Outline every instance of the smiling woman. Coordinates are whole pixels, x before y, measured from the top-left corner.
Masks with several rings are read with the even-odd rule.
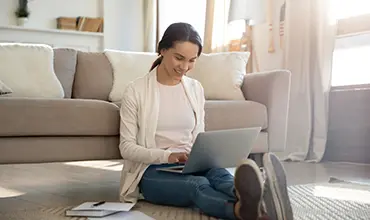
[[[186,162],[192,146],[200,133],[205,131],[205,99],[204,90],[200,82],[185,75],[194,67],[196,60],[202,53],[202,46],[201,37],[190,23],[178,22],[170,25],[165,31],[157,47],[160,56],[154,63],[148,74],[135,80],[127,86],[121,103],[120,116],[120,140],[119,149],[124,162],[121,178],[120,200],[124,202],[136,202],[142,196],[147,202],[164,205],[187,207],[196,207],[209,216],[225,219],[265,219],[266,215],[278,220],[284,219],[289,220],[293,219],[290,203],[285,201],[289,201],[286,185],[285,175],[283,167],[275,155],[267,153],[263,155],[263,165],[266,169],[266,182],[270,182],[264,189],[270,193],[262,199],[263,180],[262,173],[256,163],[250,159],[239,161],[235,174],[235,179],[225,168],[213,167],[198,173],[183,175],[167,172],[157,171],[158,168],[175,165]],[[262,200],[267,200],[266,210],[261,207]],[[273,178],[278,181],[272,182]]]
[[[200,36],[196,30],[190,24],[186,23],[178,22],[180,23],[174,23],[169,26],[164,33],[162,39],[158,45],[158,52],[160,56],[153,64],[150,70],[151,71],[158,66],[158,73],[157,77],[159,82],[166,85],[173,85],[178,84],[183,76],[194,67],[195,60],[201,55],[202,51],[202,40]]]
[[[196,60],[199,55],[198,52],[200,49],[198,45],[188,42],[177,42],[173,47],[168,49],[164,49],[161,51],[162,61],[163,65],[159,66],[158,70],[158,82],[162,84],[169,85],[174,85],[179,83],[184,75],[193,68]],[[160,75],[159,73],[164,73]]]

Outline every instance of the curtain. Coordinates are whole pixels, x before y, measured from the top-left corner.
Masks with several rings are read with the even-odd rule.
[[[157,23],[158,17],[158,0],[144,0],[144,9],[143,7],[144,15],[144,52],[156,52],[156,48],[158,39],[158,21]]]
[[[228,15],[230,4],[230,0],[207,0],[206,11],[206,16],[204,42],[204,53],[222,52],[227,51],[229,43],[228,36]]]
[[[277,153],[282,159],[296,161],[320,162],[323,157],[325,150],[327,138],[328,118],[328,104],[331,75],[331,70],[336,31],[336,26],[330,18],[330,0],[286,0],[286,11],[284,49],[282,68],[292,71],[290,104],[289,108],[288,125],[287,144],[285,152]]]

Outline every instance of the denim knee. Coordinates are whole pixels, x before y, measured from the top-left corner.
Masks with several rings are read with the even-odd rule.
[[[190,183],[191,182],[197,186],[208,184],[209,184],[209,180],[206,177],[202,176],[194,176],[190,179]]]
[[[197,192],[197,190],[201,190],[205,187],[209,187],[210,186],[210,182],[209,181],[206,177],[202,176],[193,176],[193,177],[189,179],[189,181]]]
[[[211,168],[207,173],[212,175],[221,174],[230,174],[229,171],[224,168]]]

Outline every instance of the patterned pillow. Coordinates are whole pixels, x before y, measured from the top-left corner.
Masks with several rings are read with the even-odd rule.
[[[12,93],[12,90],[8,87],[0,80],[0,95],[4,95]]]

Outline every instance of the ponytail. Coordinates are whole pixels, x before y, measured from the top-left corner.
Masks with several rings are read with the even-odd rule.
[[[150,69],[150,71],[151,71],[160,64],[161,64],[162,60],[163,60],[163,56],[161,56],[157,58],[153,63]]]

